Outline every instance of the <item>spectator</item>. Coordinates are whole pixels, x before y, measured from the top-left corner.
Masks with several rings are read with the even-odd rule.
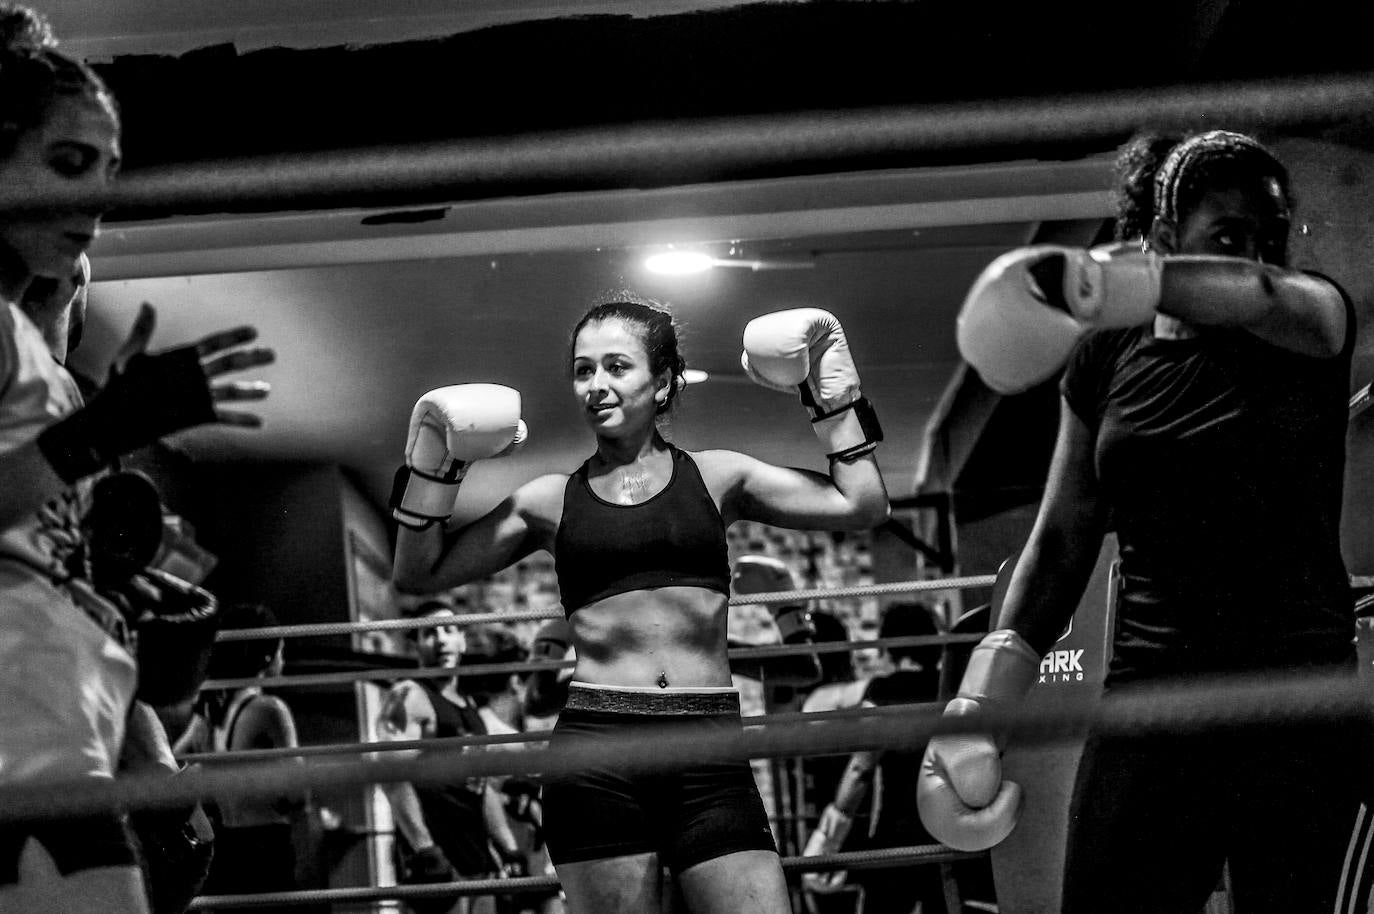
[[[924,745],[911,750],[855,753],[850,759],[831,802],[825,808],[805,850],[808,856],[866,847],[881,848],[935,843],[920,822],[915,800],[917,775]],[[890,868],[854,871],[853,881],[864,888],[864,914],[909,914],[919,901],[921,914],[944,914],[945,905],[940,871],[928,864],[907,868]],[[940,644],[885,647],[893,671],[868,681],[861,705],[869,707],[932,702],[938,699]],[[879,636],[883,639],[937,635],[939,630],[933,612],[922,603],[893,603],[884,613]],[[804,876],[804,884],[813,894],[833,891],[846,881],[845,871]],[[860,814],[869,796],[872,800],[866,821]]]
[[[524,873],[524,860],[505,813],[501,791],[484,778],[470,778],[455,783],[422,785],[400,782],[382,785],[396,822],[403,884],[427,884]],[[413,632],[413,640],[421,668],[452,671],[443,678],[418,677],[399,681],[389,690],[376,724],[379,739],[399,741],[461,737],[515,732],[488,707],[482,707],[470,696],[459,690],[459,670],[467,644],[464,629],[457,625],[438,625]],[[491,897],[408,901],[414,914],[474,914],[494,910]],[[434,599],[421,604],[407,614],[417,618],[455,615],[449,604]]]
[[[297,888],[296,870],[297,858],[292,826],[308,805],[305,798],[242,798],[223,799],[217,803],[216,848],[209,875],[202,890],[206,894],[237,894],[288,891]],[[265,694],[259,685],[241,687],[231,693],[207,693],[201,705],[200,746],[218,752],[297,747],[298,743],[293,713],[280,697]],[[283,642],[280,637],[218,642],[210,661],[211,679],[280,676],[284,661]],[[224,629],[262,628],[278,625],[275,615],[265,605],[246,603],[228,606],[221,621]],[[265,911],[295,911],[293,907],[266,907]]]

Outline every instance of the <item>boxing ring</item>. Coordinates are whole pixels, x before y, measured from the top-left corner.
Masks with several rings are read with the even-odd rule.
[[[1162,686],[1094,704],[944,717],[941,703],[748,716],[739,735],[713,741],[656,736],[648,741],[632,736],[570,742],[555,755],[537,747],[548,732],[426,740],[327,745],[187,756],[200,764],[171,777],[151,775],[0,788],[0,822],[23,822],[144,809],[175,809],[219,797],[264,798],[401,781],[431,785],[465,778],[564,774],[614,759],[616,764],[635,771],[668,770],[719,759],[762,759],[918,748],[936,734],[994,732],[1023,745],[1045,745],[1081,738],[1091,725],[1106,733],[1143,737],[1155,734],[1187,735],[1222,726],[1299,726],[1319,722],[1358,727],[1374,727],[1374,694],[1366,680],[1351,677],[1227,678],[1199,687]],[[321,889],[251,895],[201,896],[191,909],[296,905],[545,892],[558,886],[552,876],[462,880],[447,884]],[[932,844],[783,859],[787,873],[947,863],[981,856]],[[992,575],[849,588],[782,592],[731,599],[734,605],[780,603],[808,599],[985,587],[995,583]],[[328,632],[482,624],[505,614],[466,615],[319,626],[282,626],[221,632],[222,641],[264,637],[306,637]],[[970,644],[981,634],[920,636],[822,644],[735,649],[732,658],[878,647]],[[464,673],[557,670],[571,665],[566,662],[465,665]],[[252,679],[254,684],[286,687],[321,684],[318,674]],[[367,679],[451,675],[453,670],[368,670]],[[363,681],[357,674],[330,675],[328,683]],[[522,751],[468,751],[476,748],[521,745]],[[231,688],[238,680],[211,681],[206,688]],[[424,751],[406,758],[394,757],[401,749]]]
[[[867,166],[923,152],[961,148],[1006,149],[1048,140],[1104,140],[1122,137],[1142,122],[1164,127],[1214,118],[1263,127],[1322,127],[1374,112],[1374,73],[1208,85],[1057,98],[649,124],[397,149],[326,153],[152,171],[130,175],[98,200],[69,194],[38,197],[0,187],[0,212],[97,205],[132,215],[255,212],[488,198],[496,196],[727,180],[773,170]],[[1217,680],[1200,687],[1161,687],[1106,701],[946,718],[939,703],[746,718],[742,733],[716,742],[613,739],[572,743],[555,755],[541,748],[548,734],[324,745],[195,756],[196,765],[173,777],[137,776],[29,786],[0,785],[0,822],[15,823],[145,809],[171,809],[225,797],[266,797],[394,782],[439,783],[463,778],[568,773],[612,759],[629,769],[648,771],[722,758],[767,759],[918,747],[939,733],[993,732],[1027,746],[1079,739],[1091,725],[1111,734],[1191,733],[1232,726],[1279,727],[1319,722],[1360,727],[1374,726],[1374,696],[1365,677],[1262,679]],[[198,898],[191,910],[546,892],[558,885],[551,877],[522,877],[419,886],[360,887]],[[219,641],[311,637],[561,618],[561,611],[475,614],[429,619],[298,625],[221,632]],[[788,873],[945,863],[981,856],[930,845],[783,859]],[[991,587],[996,578],[986,575],[847,588],[750,595],[730,602],[749,605]],[[288,688],[452,676],[452,670],[407,668],[209,681],[207,690],[257,686]],[[972,644],[980,634],[933,636],[733,649],[732,660],[887,647]],[[572,661],[463,665],[463,675],[569,669]],[[1351,400],[1352,414],[1370,404],[1367,389]],[[515,745],[522,751],[469,751]]]

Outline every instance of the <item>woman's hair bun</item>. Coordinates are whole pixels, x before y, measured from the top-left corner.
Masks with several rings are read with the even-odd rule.
[[[25,6],[10,4],[0,4],[0,50],[11,52],[16,51],[49,49],[57,46],[57,40],[47,20],[39,13]]]

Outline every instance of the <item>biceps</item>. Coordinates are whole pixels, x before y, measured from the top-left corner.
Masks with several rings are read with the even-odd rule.
[[[377,727],[379,738],[385,740],[409,740],[423,738],[427,714],[419,699],[417,687],[407,683],[399,685],[388,692],[378,716]]]
[[[758,462],[750,466],[741,483],[738,514],[740,519],[752,520],[783,527],[824,527],[828,523],[847,516],[850,506],[828,476],[813,471],[776,466]]]
[[[492,575],[534,551],[539,545],[528,523],[509,499],[482,517],[446,537],[443,553],[435,568],[433,584],[439,587],[454,586]]]

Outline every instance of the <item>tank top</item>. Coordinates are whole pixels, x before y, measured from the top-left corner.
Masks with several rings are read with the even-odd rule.
[[[461,875],[472,877],[490,873],[496,868],[489,851],[483,806],[484,778],[466,778],[451,782],[413,785],[425,822],[433,840]],[[433,681],[416,679],[416,683],[425,691],[435,712],[434,738],[486,735],[487,728],[474,704],[459,705],[446,698]]]
[[[280,798],[239,797],[216,800],[221,824],[228,828],[250,827],[271,824],[286,824],[290,822],[290,814],[283,806]],[[243,713],[254,702],[267,699],[256,686],[237,691],[227,706],[219,723],[214,725],[211,736],[214,751],[221,753],[233,750],[236,729]],[[248,749],[280,748],[261,738],[250,738]]]
[[[671,444],[672,475],[663,490],[638,505],[615,505],[592,492],[588,478],[590,459],[569,477],[565,490],[563,510],[555,542],[555,565],[564,611],[569,616],[583,606],[616,594],[664,586],[696,586],[729,595],[730,577],[724,522],[692,458]]]

